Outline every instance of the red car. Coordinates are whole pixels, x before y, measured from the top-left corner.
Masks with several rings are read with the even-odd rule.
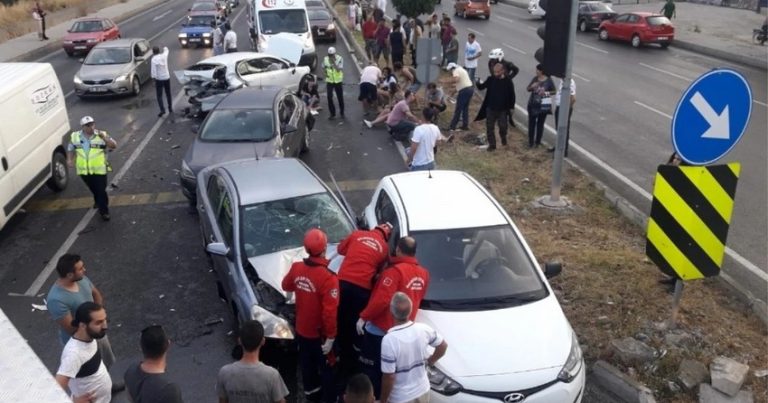
[[[613,19],[604,21],[599,25],[599,39],[606,40],[614,39],[631,42],[633,47],[638,47],[643,44],[652,43],[657,43],[663,48],[668,47],[674,38],[674,28],[670,20],[663,15],[646,12],[633,12],[619,15]]]
[[[121,37],[117,26],[111,19],[100,17],[84,17],[76,20],[63,39],[62,43],[64,49],[68,56],[72,56],[76,53],[86,54],[97,44],[104,41],[117,39]]]

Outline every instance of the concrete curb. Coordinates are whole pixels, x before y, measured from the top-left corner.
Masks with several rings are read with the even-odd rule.
[[[45,45],[34,49],[30,51],[10,59],[6,62],[20,62],[31,61],[42,57],[59,50],[62,49],[61,40],[56,40]],[[165,3],[168,0],[156,0],[144,6],[133,10],[112,19],[116,24],[118,24],[139,14]]]
[[[729,52],[709,47],[683,40],[675,39],[670,45],[673,47],[686,50],[712,57],[758,69],[764,70],[768,70],[768,61]],[[527,9],[527,5],[519,1],[509,0],[498,0],[501,2],[518,8]]]
[[[592,379],[598,384],[613,394],[624,402],[631,403],[655,403],[656,401],[651,390],[645,386],[627,376],[616,368],[604,361],[600,360],[595,363],[592,367]]]

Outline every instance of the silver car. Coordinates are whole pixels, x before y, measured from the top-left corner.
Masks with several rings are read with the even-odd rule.
[[[130,94],[139,95],[142,84],[150,79],[150,60],[152,51],[148,41],[144,39],[134,38],[132,39],[121,39],[100,43],[91,50],[83,61],[81,68],[74,76],[74,84],[75,92],[79,97]]]
[[[336,253],[337,244],[354,230],[353,219],[340,201],[318,176],[300,160],[291,158],[262,158],[241,160],[214,165],[202,170],[197,177],[197,207],[205,249],[211,258],[220,295],[233,310],[236,323],[251,319],[258,320],[264,325],[266,337],[274,341],[287,342],[294,339],[295,301],[281,288],[282,281],[293,263],[307,257],[302,245],[305,232],[312,228],[319,228],[326,233],[328,240],[327,258],[331,260],[329,268],[337,272],[343,258]]]

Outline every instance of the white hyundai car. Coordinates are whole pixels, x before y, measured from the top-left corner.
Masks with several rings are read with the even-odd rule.
[[[417,239],[417,259],[430,273],[430,283],[416,320],[431,326],[442,334],[450,346],[446,355],[429,372],[432,402],[480,403],[485,402],[525,403],[581,402],[585,382],[585,366],[576,336],[546,279],[561,272],[560,264],[547,264],[542,271],[520,232],[499,203],[473,178],[465,172],[435,170],[391,175],[381,180],[363,217],[369,228],[386,221],[393,225],[392,250],[396,239],[408,235]]]

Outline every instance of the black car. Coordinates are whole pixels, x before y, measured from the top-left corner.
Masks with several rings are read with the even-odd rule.
[[[609,5],[600,1],[579,1],[578,18],[578,29],[582,32],[586,32],[590,30],[597,29],[602,21],[612,19],[618,14],[613,11]]]
[[[222,99],[209,113],[197,131],[197,136],[189,148],[182,162],[180,173],[182,193],[193,203],[196,196],[196,177],[199,171],[210,165],[244,158],[285,157],[295,157],[309,150],[310,131],[314,123],[314,117],[310,114],[303,101],[288,90],[276,87],[267,87],[259,88],[251,87],[234,91]]]

